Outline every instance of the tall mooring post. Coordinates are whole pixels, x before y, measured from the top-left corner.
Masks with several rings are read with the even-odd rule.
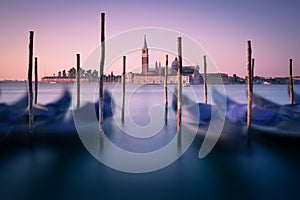
[[[34,72],[35,74],[35,85],[34,90],[35,88],[34,93],[34,104],[37,104],[38,90],[38,59],[36,56],[35,58]]]
[[[293,104],[294,103],[294,99],[293,84],[293,76],[292,69],[293,71],[292,67],[293,69],[292,64],[293,60],[291,58],[289,61],[289,88],[290,100],[290,104]]]
[[[177,116],[178,120],[177,127],[177,131],[180,136],[181,132],[181,118],[182,112],[181,114],[182,97],[182,38],[180,37],[178,37],[178,69],[177,73],[178,79],[178,89],[177,100],[178,98],[177,105]]]
[[[34,122],[33,103],[33,96],[32,79],[33,59],[33,45],[34,31],[30,31],[29,42],[29,56],[28,73],[27,83],[28,91],[28,105],[29,123],[29,134],[31,134],[33,132]]]
[[[126,56],[123,56],[123,65],[122,80],[122,112],[121,121],[124,122],[125,108],[125,89],[126,73]]]
[[[105,52],[105,13],[101,13],[101,50],[100,67],[99,73],[100,78],[99,83],[99,120],[100,136],[103,136],[103,98],[103,76],[104,70]]]
[[[168,116],[168,90],[167,92],[168,88],[167,90],[168,73],[168,55],[166,55],[166,62],[165,71],[164,88],[164,92],[165,108],[165,116],[164,118],[166,123],[168,119],[167,120]]]
[[[253,95],[253,89],[254,75],[254,68],[255,60],[256,59],[252,58],[251,65],[251,95]]]
[[[76,72],[76,79],[77,85],[76,83],[77,89],[77,110],[80,106],[80,54],[76,54],[76,62],[77,60],[76,64],[77,62],[76,67],[77,65]]]
[[[203,58],[204,62],[204,75],[203,79],[204,91],[204,103],[207,104],[207,66],[206,57],[204,54]]]
[[[251,65],[252,59],[252,54],[251,41],[249,40],[248,42],[247,57],[248,62],[247,67],[248,74],[247,78],[248,86],[248,90],[247,94],[248,99],[247,116],[247,143],[250,144],[251,125],[252,107],[252,78],[253,74],[251,68],[252,70],[252,63]]]

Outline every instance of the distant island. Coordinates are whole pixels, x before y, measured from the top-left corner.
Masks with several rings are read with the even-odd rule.
[[[155,62],[155,67],[150,69],[149,64],[149,56],[147,43],[145,34],[143,46],[141,50],[141,73],[135,73],[131,72],[127,73],[125,79],[127,84],[163,84],[164,82],[165,71],[166,67],[161,65],[161,62]],[[233,73],[232,77],[225,73],[207,73],[207,84],[247,84],[247,77],[242,78]],[[182,81],[184,85],[198,85],[203,84],[203,79],[204,75],[200,73],[200,69],[199,65],[194,66],[182,66]],[[41,79],[41,83],[74,83],[76,80],[76,70],[73,66],[66,74],[66,70],[59,71],[57,75],[53,74],[53,76],[46,76]],[[253,79],[254,84],[288,84],[289,80],[288,77],[265,77],[255,76]],[[79,72],[81,82],[99,82],[99,77],[97,70],[85,70],[81,68]],[[168,84],[177,84],[177,74],[178,62],[176,57],[172,62],[171,66],[169,66],[167,71],[168,77]],[[103,76],[104,83],[111,83],[109,84],[121,83],[121,75],[115,75],[112,71],[111,73]],[[300,84],[300,76],[293,78],[295,84]]]
[[[76,80],[76,71],[74,67],[68,71],[68,74],[65,73],[65,71],[64,69],[62,73],[60,72],[59,71],[57,77],[54,73],[52,76],[45,76],[41,78],[41,83],[49,84],[50,83],[74,83]],[[99,81],[99,78],[98,71],[94,70],[85,70],[81,68],[79,73],[80,75],[80,82],[84,83],[97,82]],[[115,76],[112,71],[112,73],[109,75],[104,75],[104,82],[107,83],[117,83],[121,82],[121,76],[119,75]]]
[[[134,73],[130,72],[126,74],[126,84],[163,84],[164,76],[164,71],[160,74],[155,74],[143,75],[139,73]],[[235,74],[231,76],[225,73],[208,73],[207,78],[208,84],[216,84],[220,82],[220,78],[224,84],[247,84],[247,77],[240,77]],[[76,72],[75,68],[71,68],[68,72],[68,75],[63,69],[63,73],[59,72],[58,75],[46,76],[42,77],[40,83],[48,84],[51,83],[58,83],[63,84],[74,83],[76,80]],[[256,76],[253,78],[254,84],[263,84],[267,85],[272,84],[280,84],[284,85],[289,83],[289,77],[268,77]],[[183,72],[183,76],[182,79],[184,84],[197,85],[203,85],[203,74],[198,72],[198,70],[192,70],[192,73]],[[80,82],[85,83],[89,83],[98,82],[100,77],[97,70],[88,70],[80,69]],[[121,83],[121,75],[115,75],[112,71],[110,74],[106,74],[103,79],[105,83],[114,84]],[[177,84],[176,71],[171,74],[171,72],[168,76],[168,84]],[[294,76],[293,79],[294,84],[300,84],[300,76]],[[9,80],[3,80],[0,82],[23,82],[25,81]],[[188,68],[191,70],[191,67]]]

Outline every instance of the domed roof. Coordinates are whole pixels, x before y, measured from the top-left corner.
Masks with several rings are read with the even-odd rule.
[[[177,56],[172,63],[171,67],[174,69],[175,67],[177,70],[178,66],[178,63]]]

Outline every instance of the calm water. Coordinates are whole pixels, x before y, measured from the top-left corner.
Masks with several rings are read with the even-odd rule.
[[[129,199],[272,199],[300,199],[299,187],[300,183],[300,147],[271,141],[259,140],[253,140],[250,147],[246,145],[246,140],[242,139],[235,149],[220,145],[204,158],[199,160],[198,154],[202,139],[197,136],[190,147],[177,161],[162,169],[149,173],[135,174],[122,172],[109,168],[98,161],[79,143],[76,148],[67,145],[63,146],[41,145],[37,144],[0,150],[0,199]],[[163,88],[159,86],[128,86],[126,90],[127,94],[126,99],[129,99],[127,118],[130,114],[133,121],[141,127],[145,127],[152,121],[151,108],[159,110],[163,105]],[[254,91],[267,97],[275,102],[285,104],[289,102],[286,85],[254,85]],[[39,85],[39,103],[46,104],[58,98],[64,88],[73,91],[73,85],[46,85]],[[0,84],[1,90],[0,102],[12,103],[26,92],[24,84]],[[246,103],[246,85],[225,85],[227,94],[237,101]],[[94,91],[98,91],[96,85],[88,84],[82,86],[82,104],[95,99]],[[183,87],[185,94],[198,101],[203,101],[203,95],[202,86]],[[116,106],[116,110],[120,109],[121,101],[121,86],[105,86],[113,95]],[[153,145],[148,145],[145,139],[139,145],[127,147],[131,150],[144,147],[150,151]],[[167,137],[158,134],[155,146],[165,144],[165,138],[172,139],[172,134]],[[122,142],[123,148],[130,145],[128,139],[111,136],[112,141]],[[169,99],[171,99],[174,86],[170,86]],[[294,89],[300,93],[300,87],[296,85]]]
[[[254,85],[254,92],[262,95],[266,97],[275,102],[282,104],[289,104],[288,87],[285,85]],[[74,85],[72,84],[39,84],[39,90],[38,103],[45,104],[57,99],[62,92],[63,89],[67,89],[71,92],[75,94]],[[10,103],[15,101],[22,97],[27,91],[25,83],[1,83],[0,86],[1,95],[0,98],[0,102]],[[246,103],[246,97],[247,85],[225,85],[225,89],[227,94],[233,99],[239,102]],[[203,85],[196,86],[188,87],[183,87],[183,92],[188,95],[192,94],[197,96],[197,101],[203,101]],[[88,102],[92,98],[86,98],[85,94],[90,94],[98,91],[97,84],[83,84],[81,90],[82,93],[81,100],[82,103]],[[105,88],[112,92],[116,88],[118,88],[114,92],[119,95],[121,95],[121,85],[107,85]],[[151,89],[151,93],[163,97],[161,93],[161,86],[149,86]],[[125,91],[132,91],[141,86],[128,85]],[[294,85],[294,90],[300,94],[300,85]],[[168,89],[173,90],[176,86],[172,85]],[[120,98],[119,96],[114,99]],[[214,103],[211,100],[210,103]],[[149,90],[147,88],[147,93]]]

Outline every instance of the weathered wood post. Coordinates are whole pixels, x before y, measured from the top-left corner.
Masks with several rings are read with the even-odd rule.
[[[167,120],[168,116],[168,93],[167,89],[168,73],[168,55],[166,55],[166,62],[165,71],[164,88],[164,92],[165,108],[165,122],[167,122],[168,118]]]
[[[289,86],[290,100],[290,104],[293,104],[294,102],[294,98],[293,85],[293,81],[292,66],[292,61],[294,60],[290,59],[289,62]]]
[[[29,133],[31,134],[33,132],[34,122],[33,103],[33,94],[32,81],[32,77],[33,59],[33,45],[34,31],[30,31],[29,46],[29,57],[28,74],[27,82],[28,90],[28,105],[29,123]]]
[[[122,114],[121,118],[122,122],[124,122],[125,108],[125,89],[126,73],[126,56],[123,56],[123,65],[122,80]]]
[[[204,54],[203,58],[204,60],[204,75],[203,79],[204,89],[204,103],[207,104],[207,68],[206,57]]]
[[[247,57],[248,61],[247,67],[248,73],[247,79],[248,83],[248,99],[247,116],[247,143],[250,144],[251,124],[252,108],[252,91],[251,93],[252,85],[251,87],[252,81],[252,72],[251,68],[252,66],[251,62],[252,60],[252,53],[251,42],[249,39],[248,44],[248,53]]]
[[[178,79],[178,92],[177,97],[178,101],[177,102],[177,116],[178,118],[177,129],[179,136],[181,133],[181,118],[182,112],[181,114],[182,96],[182,38],[180,37],[178,37],[178,69],[177,73]]]
[[[35,83],[34,98],[34,104],[37,104],[38,90],[38,60],[36,56],[35,59],[35,63],[34,67],[35,77]]]
[[[103,136],[103,73],[104,69],[105,53],[105,17],[105,13],[101,13],[101,50],[100,67],[99,74],[100,78],[99,83],[99,122],[100,132],[100,136]]]
[[[252,58],[251,67],[251,94],[253,94],[253,90],[254,76],[254,68],[255,60],[256,59]]]
[[[76,54],[77,66],[76,74],[76,78],[77,84],[76,83],[77,89],[77,110],[80,106],[80,54]]]

